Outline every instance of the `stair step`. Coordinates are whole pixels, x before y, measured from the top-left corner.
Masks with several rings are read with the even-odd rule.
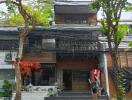
[[[90,95],[91,97],[91,93],[89,92],[62,92],[62,93],[58,95],[63,96],[89,96]]]
[[[72,92],[74,91],[66,92],[65,91],[61,93],[60,92],[59,96],[51,97],[45,97],[45,99],[43,100],[92,100],[92,97],[91,92]],[[97,100],[108,100],[107,96],[101,96],[97,98],[99,99]]]
[[[64,97],[59,96],[57,97],[47,97],[43,100],[92,100],[92,97],[91,96],[87,97],[66,97],[62,96]],[[107,97],[99,97],[98,100],[108,100]]]

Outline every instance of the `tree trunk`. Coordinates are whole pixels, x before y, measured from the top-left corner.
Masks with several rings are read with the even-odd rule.
[[[19,60],[16,64],[15,68],[16,76],[16,100],[21,100],[21,75],[20,71]]]
[[[24,40],[25,38],[23,34],[25,34],[21,32],[20,34],[19,45],[18,54],[16,60],[15,68],[16,80],[16,100],[21,100],[21,92],[22,84],[21,75],[20,68],[19,64],[22,57],[23,49],[24,44]]]
[[[118,61],[117,52],[112,51],[114,52],[111,54],[113,65],[114,69],[115,67],[116,79],[116,84],[115,82],[116,88],[116,92],[117,100],[123,100],[123,96],[124,92],[123,94],[124,90],[120,88],[123,88],[122,77],[121,73],[120,72],[120,66],[118,65]],[[115,49],[115,51],[116,51],[116,50]]]

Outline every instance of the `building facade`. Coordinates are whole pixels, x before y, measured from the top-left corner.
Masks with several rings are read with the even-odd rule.
[[[16,81],[15,80],[15,73],[14,66],[12,62],[13,61],[15,61],[16,55],[17,53],[15,48],[18,48],[18,40],[19,42],[18,38],[19,40],[18,36],[18,32],[17,28],[13,28],[5,27],[7,28],[3,27],[0,27],[0,87],[3,83],[3,80],[8,80],[12,82]]]
[[[64,85],[64,90],[77,91],[90,91],[90,82],[89,84],[88,80],[90,77],[90,75],[92,67],[97,66],[101,63],[103,63],[103,61],[98,61],[100,60],[102,56],[101,51],[101,45],[98,38],[102,33],[99,31],[99,27],[97,26],[96,11],[90,10],[87,5],[70,5],[64,4],[66,5],[61,5],[57,2],[54,6],[55,23],[56,24],[47,29],[42,29],[34,30],[30,35],[29,33],[29,38],[27,38],[29,50],[26,56],[26,52],[25,54],[25,59],[29,59],[33,56],[33,59],[40,60],[41,64],[42,64],[43,68],[40,72],[35,72],[33,76],[35,80],[33,80],[33,84],[36,85],[52,85],[56,82],[57,82]],[[28,55],[32,52],[31,56]],[[102,69],[103,71],[103,67],[101,65]],[[30,57],[30,58],[26,58],[26,57]],[[34,48],[34,53],[33,51]]]
[[[89,79],[91,78],[91,69],[98,66],[101,71],[100,78],[102,86],[110,97],[110,95],[114,96],[115,94],[114,80],[111,73],[112,62],[108,51],[107,40],[105,36],[101,33],[100,28],[97,23],[97,14],[96,10],[91,10],[88,6],[89,2],[64,2],[56,1],[54,7],[54,25],[50,26],[49,28],[37,27],[31,32],[28,35],[24,47],[24,56],[23,54],[24,59],[32,59],[38,61],[41,65],[41,69],[36,71],[32,71],[32,79],[31,81],[34,86],[54,86],[56,82],[59,84],[64,86],[64,91],[91,91]],[[11,56],[15,57],[18,46],[18,42],[19,38],[18,35],[19,31],[15,28],[9,28],[1,28],[0,33],[0,45],[1,55],[7,55],[4,53],[8,52]],[[128,48],[128,43],[132,38],[131,34],[127,34],[119,47],[119,61],[118,61],[122,68],[131,69],[132,65],[132,53],[130,48],[127,52],[125,49]],[[132,80],[129,76],[126,86],[130,88],[130,84]],[[0,63],[2,67],[1,71],[6,68]],[[12,64],[8,61],[8,62],[13,70]],[[1,61],[8,65],[5,60]],[[126,74],[131,75],[131,71]],[[128,92],[131,97],[132,92]],[[6,56],[4,58],[0,57],[0,58],[4,59]],[[6,69],[10,69],[9,67]]]

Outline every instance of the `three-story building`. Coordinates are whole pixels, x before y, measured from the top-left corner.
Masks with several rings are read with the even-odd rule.
[[[115,95],[114,82],[112,79],[113,74],[108,73],[108,69],[111,69],[112,65],[112,62],[108,51],[107,40],[106,38],[100,30],[100,26],[98,26],[97,17],[97,11],[92,9],[88,6],[90,2],[82,1],[75,1],[71,2],[71,1],[56,0],[53,11],[54,15],[53,25],[48,28],[41,27],[37,27],[31,32],[27,36],[24,48],[24,56],[23,54],[24,59],[32,59],[38,61],[41,65],[41,69],[32,71],[32,84],[36,86],[53,86],[56,82],[59,84],[64,86],[64,90],[73,91],[91,91],[90,82],[88,81],[91,77],[91,71],[94,67],[98,67],[101,71],[100,76],[101,85],[105,90],[107,92],[108,96],[112,95],[113,96]],[[18,39],[19,39],[18,35],[18,31],[12,31],[12,29],[5,29],[7,28],[1,30],[0,35],[2,35],[0,39],[0,43],[1,45],[3,40],[5,36],[4,44],[0,46],[1,51],[4,46],[9,47],[4,50],[7,51],[12,52],[18,48]],[[125,49],[128,48],[128,43],[132,38],[132,37],[129,33],[124,39],[119,47],[119,63],[121,67],[130,70],[132,65],[131,60],[132,62],[132,53],[130,48],[127,52]],[[131,76],[131,72],[127,71],[126,76],[126,90],[130,85],[131,79],[128,75],[128,72]],[[7,43],[6,44],[7,40],[17,41],[17,43],[15,43],[15,47],[11,44],[12,42]]]

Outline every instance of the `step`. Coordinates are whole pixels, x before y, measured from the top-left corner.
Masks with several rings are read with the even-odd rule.
[[[92,100],[92,96],[91,92],[79,92],[69,91],[65,91],[61,93],[57,96],[53,97],[45,97],[45,99],[43,100]],[[99,99],[97,100],[108,100],[107,96],[101,96],[97,98]]]
[[[81,96],[83,97],[75,96],[70,96],[72,97],[64,96],[59,96],[57,97],[47,97],[43,100],[92,100],[92,96]],[[106,96],[102,97],[99,97],[98,100],[108,100]]]
[[[62,96],[91,96],[91,93],[89,92],[63,92],[58,95]]]

